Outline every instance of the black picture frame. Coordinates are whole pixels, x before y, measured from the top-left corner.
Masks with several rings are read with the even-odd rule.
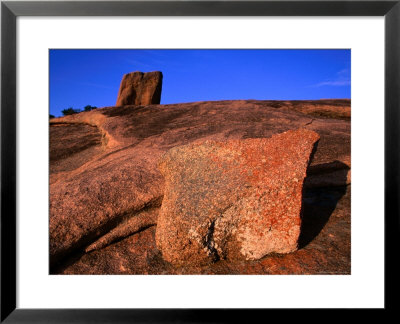
[[[265,310],[216,309],[212,310],[164,309],[16,309],[16,173],[16,17],[21,16],[384,16],[385,22],[385,203],[385,310],[396,308],[395,292],[399,282],[395,267],[391,266],[392,258],[397,259],[397,252],[388,252],[397,245],[396,240],[399,236],[399,161],[400,149],[399,144],[400,64],[400,0],[390,1],[295,1],[130,1],[126,2],[112,1],[77,1],[1,1],[1,243],[1,322],[10,323],[125,323],[174,322],[178,323],[217,322],[234,322],[243,315],[251,317],[261,315]]]

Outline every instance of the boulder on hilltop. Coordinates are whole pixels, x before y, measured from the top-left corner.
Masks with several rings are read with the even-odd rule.
[[[160,104],[161,98],[162,84],[163,74],[159,71],[145,73],[141,72],[132,72],[124,75],[121,82],[116,103],[116,106],[133,105],[142,105],[144,106],[154,104]]]

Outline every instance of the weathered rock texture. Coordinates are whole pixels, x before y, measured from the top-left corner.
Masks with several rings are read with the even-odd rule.
[[[116,106],[133,105],[143,105],[160,104],[161,98],[162,84],[163,74],[159,71],[155,71],[153,72],[144,73],[142,72],[135,72],[129,73],[124,75],[121,82],[119,91],[116,103]]]
[[[49,232],[51,273],[98,274],[114,273],[133,274],[145,273],[154,274],[277,274],[350,273],[350,153],[350,100],[282,101],[239,100],[232,101],[200,102],[170,105],[108,107],[50,120],[50,227]],[[174,147],[207,141],[225,141],[264,138],[297,128],[304,128],[317,132],[321,137],[304,181],[303,212],[299,242],[299,250],[292,253],[272,255],[253,261],[237,261],[221,260],[210,265],[175,267],[163,259],[155,244],[156,223],[164,193],[164,179],[158,168],[158,161],[165,152]]]
[[[50,127],[50,136],[52,143],[50,146],[50,172],[53,173],[60,170],[67,171],[74,170],[78,166],[89,161],[97,154],[101,153],[101,134],[97,127],[84,124],[55,124]],[[65,136],[67,132],[69,136]]]
[[[300,231],[303,182],[313,147],[319,137],[317,133],[304,129],[299,129],[272,136],[271,138],[237,140],[222,142],[207,141],[201,144],[192,144],[171,149],[161,160],[160,168],[165,180],[164,198],[159,215],[156,236],[157,244],[165,260],[175,264],[201,264],[222,259],[235,260],[254,260],[259,259],[270,253],[288,253],[296,250]]]

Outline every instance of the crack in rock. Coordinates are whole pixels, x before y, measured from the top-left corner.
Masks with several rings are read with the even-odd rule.
[[[214,237],[215,224],[216,220],[213,220],[210,225],[208,229],[207,233],[204,240],[204,245],[208,250],[213,262],[219,261],[220,259],[220,257],[216,248],[215,247]]]
[[[156,225],[157,221],[158,213],[161,202],[162,199],[158,198],[146,204],[143,208],[132,213],[129,213],[122,217],[121,221],[113,227],[108,229],[106,233],[88,246],[86,247],[85,251],[86,253],[103,248],[119,240],[134,234],[154,225]]]
[[[311,121],[305,124],[304,127],[312,124],[315,119],[316,118],[312,118]]]

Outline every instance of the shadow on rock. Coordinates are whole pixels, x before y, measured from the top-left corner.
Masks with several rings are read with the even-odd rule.
[[[342,171],[334,173],[337,177],[333,183],[343,184],[339,186],[315,187],[311,187],[305,186],[303,194],[302,211],[302,220],[300,238],[299,236],[298,245],[299,249],[302,249],[315,239],[324,227],[335,209],[337,204],[346,192],[347,188],[346,184],[347,174],[350,168],[345,164],[339,161],[335,161],[333,162],[309,167],[307,174],[313,177],[317,171],[319,177],[324,177],[326,174],[327,179],[332,176],[332,169],[338,170]],[[307,177],[305,180],[305,185],[307,182]]]

